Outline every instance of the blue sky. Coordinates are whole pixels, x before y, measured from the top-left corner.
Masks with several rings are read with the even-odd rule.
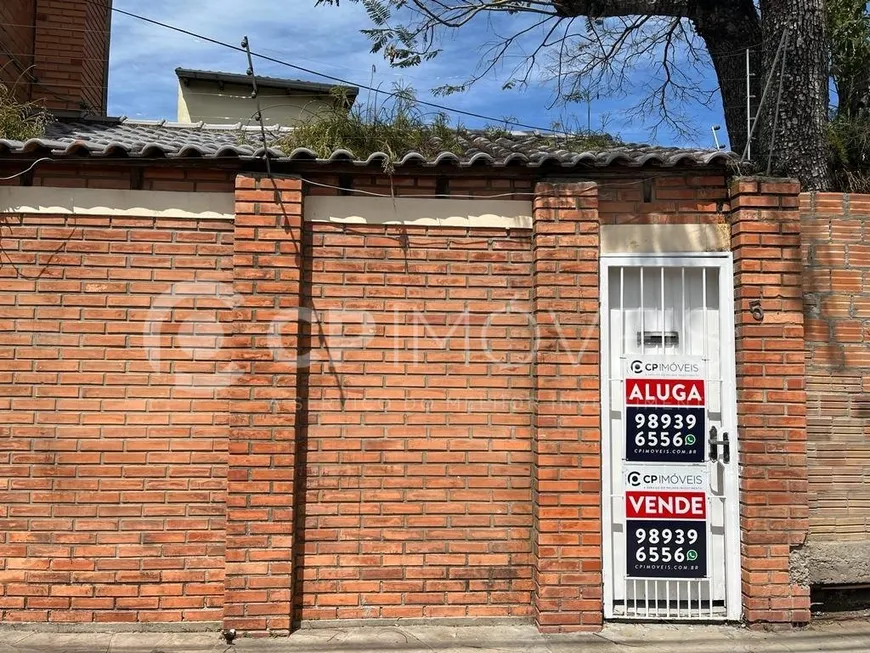
[[[498,118],[509,116],[526,124],[550,128],[554,120],[574,119],[585,126],[588,108],[583,104],[552,106],[555,86],[540,73],[529,86],[506,91],[501,88],[508,75],[507,69],[496,70],[469,91],[444,98],[432,98],[431,89],[441,85],[462,83],[476,68],[482,43],[492,41],[492,30],[505,31],[524,24],[525,17],[512,17],[496,25],[483,20],[445,38],[442,56],[413,69],[392,70],[379,54],[370,54],[370,42],[358,30],[371,25],[361,5],[345,2],[339,7],[315,7],[312,0],[142,0],[115,0],[114,7],[165,22],[235,45],[247,34],[254,50],[294,64],[357,82],[389,90],[397,82],[416,88],[419,98]],[[175,118],[177,98],[176,66],[244,73],[247,65],[243,54],[115,13],[113,19],[109,91],[109,114],[137,118]],[[725,124],[717,101],[711,107],[693,106],[685,108],[694,130],[691,136],[681,136],[662,129],[654,135],[649,131],[656,120],[630,117],[626,109],[635,102],[638,90],[630,86],[625,97],[602,97],[592,102],[592,122],[594,129],[605,122],[609,131],[620,135],[625,141],[712,147],[711,124]],[[280,65],[259,60],[254,63],[259,75],[324,80]],[[716,85],[709,66],[699,74],[699,84]],[[651,73],[639,68],[631,80],[639,87]],[[462,118],[467,126],[480,126],[480,121]],[[362,92],[361,101],[367,101],[368,93]]]

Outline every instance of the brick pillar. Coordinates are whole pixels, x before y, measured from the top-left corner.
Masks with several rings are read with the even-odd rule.
[[[111,2],[96,0],[36,0],[34,30],[18,27],[13,29],[26,29],[34,36],[32,74],[36,80],[30,98],[40,101],[53,110],[87,111],[94,115],[106,115],[108,75],[109,35],[111,24]]]
[[[536,422],[533,448],[534,572],[534,612],[539,629],[548,633],[600,629],[603,622],[601,538],[601,497],[599,343],[599,222],[597,185],[589,183],[547,184],[537,184],[534,205],[534,309],[538,327],[535,372]]]
[[[799,197],[799,184],[790,180],[743,178],[732,182],[731,242],[735,267],[735,288],[736,362],[740,464],[743,608],[748,622],[804,623],[809,621],[809,588],[794,581],[790,574],[790,552],[804,542],[808,528],[805,361]],[[752,317],[753,302],[757,302],[765,315]]]
[[[291,628],[293,603],[294,504],[297,410],[297,369],[294,361],[298,346],[298,315],[301,280],[302,185],[300,179],[262,179],[239,175],[236,182],[234,249],[234,288],[239,304],[235,313],[233,350],[241,375],[230,391],[231,426],[228,467],[225,626],[258,634],[287,634]],[[275,186],[284,202],[276,204]]]

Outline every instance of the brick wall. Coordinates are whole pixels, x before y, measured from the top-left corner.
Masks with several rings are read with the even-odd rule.
[[[849,540],[870,540],[870,243],[870,226],[870,195],[804,194],[801,199],[803,254],[805,263],[804,290],[806,320],[810,521],[810,542],[841,542]]]
[[[234,193],[235,171],[191,166],[176,166],[122,167],[103,163],[53,162],[39,166],[33,171],[32,185],[59,188],[84,188],[97,189],[207,192],[219,192]],[[0,167],[0,177],[12,177],[8,179],[0,179],[0,186],[20,186],[29,176],[13,176],[29,166],[25,161],[11,164],[5,163]]]
[[[643,177],[637,176],[604,177],[598,180],[599,190],[599,212],[602,225],[619,224],[711,224],[724,223],[729,209],[729,200],[725,175],[674,172]]]
[[[30,88],[27,82],[32,74],[28,69],[33,63],[33,48],[34,44],[33,27],[35,0],[5,0],[0,6],[0,84],[15,85],[17,97],[22,100],[30,100]]]
[[[530,529],[531,525],[531,323],[530,234],[523,230],[349,226],[310,225],[306,254],[307,302],[318,320],[305,340],[313,361],[308,382],[304,517],[299,524],[298,577],[301,619],[529,616],[531,609]]]
[[[36,22],[34,56],[34,75],[39,79],[32,92],[33,99],[40,99],[49,109],[77,111],[86,109],[93,115],[105,115],[106,104],[110,18],[110,3],[99,3],[88,0],[36,0]]]
[[[650,172],[648,177],[629,175],[609,176],[593,173],[588,176],[599,185],[599,212],[602,224],[724,223],[729,210],[728,194],[724,175],[672,172]],[[79,163],[72,161],[36,167],[32,184],[56,187],[225,192],[234,192],[235,171],[188,165],[147,166],[138,169],[100,163]],[[439,175],[385,177],[381,174],[353,174],[351,185],[357,191],[384,193],[404,197],[440,194],[447,196],[480,196],[505,195],[499,199],[532,200],[535,182],[534,177],[508,169],[496,178],[471,169],[461,178],[449,178],[446,189],[438,190]],[[348,183],[347,177],[325,172],[319,167],[301,174],[319,183],[337,186]],[[335,189],[310,185],[305,191],[307,195],[334,196],[341,194]],[[27,165],[3,164],[0,168],[0,177],[14,174]],[[5,181],[0,181],[0,185],[20,185],[20,177]]]
[[[4,215],[2,219],[2,266],[0,270],[0,543],[0,621],[102,622],[219,620],[222,616],[224,561],[224,501],[228,428],[227,401],[219,398],[212,353],[231,291],[232,224],[214,221]]]
[[[235,179],[236,222],[7,216],[0,243],[10,263],[0,266],[0,407],[11,415],[0,435],[0,619],[39,621],[216,621],[257,634],[287,632],[298,619],[432,617],[532,617],[544,631],[594,629],[601,625],[600,418],[598,374],[598,236],[600,223],[642,214],[642,221],[722,222],[729,213],[735,259],[741,442],[744,602],[753,621],[804,621],[808,618],[806,588],[790,583],[789,552],[803,541],[807,527],[802,285],[796,188],[788,183],[746,180],[732,187],[732,211],[717,176],[657,176],[647,196],[643,179],[602,179],[600,184],[542,184],[533,189],[528,177],[451,179],[450,194],[537,196],[532,230],[302,224],[302,181],[290,177],[273,183],[248,175]],[[102,166],[40,168],[34,184],[172,190],[226,190],[228,172],[155,168],[138,173]],[[441,184],[435,176],[393,178],[398,195],[432,194]],[[381,175],[356,178],[356,188],[388,191]],[[760,299],[766,318],[758,323],[747,309]],[[162,326],[150,339],[142,331],[151,320]],[[312,359],[311,367],[296,365],[299,355]]]
[[[737,395],[740,459],[740,488],[743,595],[744,617],[751,622],[806,623],[810,618],[809,588],[792,581],[790,574],[790,554],[805,541],[808,527],[806,433],[806,407],[802,289],[801,239],[798,206],[799,184],[788,180],[748,179],[733,180],[731,187],[731,240],[734,259]],[[752,314],[753,301],[765,313],[760,319]]]
[[[86,102],[98,112],[103,114],[107,112],[108,74],[108,67],[111,18],[111,2],[86,2],[84,21],[85,28],[82,61],[82,93]]]

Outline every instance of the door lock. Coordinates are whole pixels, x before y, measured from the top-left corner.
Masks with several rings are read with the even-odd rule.
[[[714,462],[719,461],[719,454],[718,447],[723,446],[722,457],[722,462],[726,464],[730,463],[731,456],[730,453],[730,441],[728,433],[723,431],[721,440],[716,437],[718,433],[715,426],[711,426],[710,431],[710,436],[708,442],[710,449],[710,460]]]

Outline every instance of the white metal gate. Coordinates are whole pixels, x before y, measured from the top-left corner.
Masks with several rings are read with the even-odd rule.
[[[602,503],[605,618],[637,620],[740,620],[741,612],[735,370],[734,364],[733,275],[730,253],[689,256],[603,256],[601,261],[602,393]]]

